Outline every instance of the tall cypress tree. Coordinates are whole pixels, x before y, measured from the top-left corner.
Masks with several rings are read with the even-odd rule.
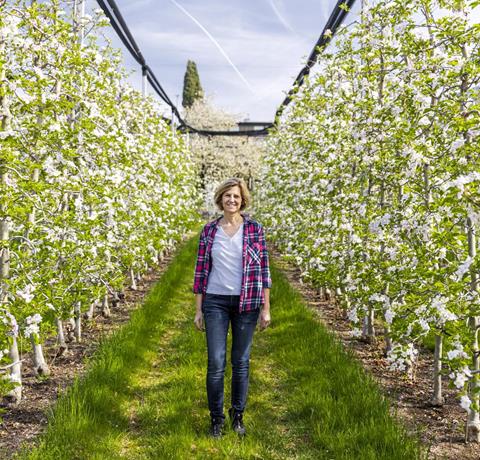
[[[195,100],[202,99],[204,94],[201,86],[196,64],[192,61],[188,59],[186,71],[184,77],[183,94],[182,105],[185,109],[191,107]]]

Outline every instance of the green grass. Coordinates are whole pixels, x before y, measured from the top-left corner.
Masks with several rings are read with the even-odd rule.
[[[25,459],[271,459],[419,459],[420,448],[415,440],[407,436],[404,429],[389,416],[388,405],[371,379],[318,322],[280,272],[273,268],[272,310],[273,324],[266,332],[256,332],[252,352],[249,397],[245,418],[248,435],[243,441],[230,431],[220,440],[210,439],[207,434],[209,425],[205,386],[206,350],[204,334],[193,329],[194,300],[190,290],[197,242],[195,238],[181,248],[169,268],[150,294],[143,307],[135,312],[130,323],[102,343],[83,379],[77,380],[52,411],[48,427],[37,449],[23,452],[19,457]],[[230,374],[227,374],[225,400],[228,405]]]

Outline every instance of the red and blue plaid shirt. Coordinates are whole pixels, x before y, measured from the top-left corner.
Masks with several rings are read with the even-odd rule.
[[[243,269],[242,283],[239,306],[239,312],[251,311],[259,308],[264,302],[264,288],[271,288],[271,279],[269,265],[269,260],[264,231],[262,225],[251,219],[247,215],[243,215],[244,220],[243,235],[243,253],[242,257]],[[212,264],[211,251],[215,235],[218,228],[220,217],[205,225],[200,235],[199,245],[194,278],[193,293],[205,294]]]

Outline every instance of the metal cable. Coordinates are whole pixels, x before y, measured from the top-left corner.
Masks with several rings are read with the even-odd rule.
[[[307,63],[301,70],[294,82],[292,87],[283,101],[280,105],[275,115],[275,123],[276,125],[284,109],[292,100],[293,96],[297,91],[299,86],[303,84],[305,77],[309,75],[311,68],[315,65],[320,54],[330,42],[346,16],[353,6],[356,0],[338,0],[336,5],[323,29],[321,34],[308,58]],[[325,35],[328,30],[332,34]],[[347,10],[341,7],[346,6]]]
[[[103,0],[96,0],[101,8],[110,21],[110,23],[120,39],[137,63],[143,65],[141,60],[135,51],[128,39],[125,35],[123,31],[118,25],[114,16],[109,9]]]
[[[294,94],[303,83],[304,79],[309,73],[311,68],[316,64],[318,56],[324,48],[330,42],[356,0],[338,0],[336,5],[330,16],[305,65],[299,73],[286,97],[277,110],[275,116],[275,122],[261,130],[235,131],[220,131],[197,129],[187,124],[181,116],[177,108],[171,101],[152,70],[147,64],[120,11],[114,0],[107,0],[110,10],[103,0],[97,0],[99,5],[109,19],[112,26],[124,45],[138,64],[142,66],[142,71],[155,92],[172,110],[174,115],[178,118],[180,131],[193,133],[208,136],[260,136],[268,134],[268,130],[276,125],[284,109],[292,100]],[[173,121],[162,117],[170,125]],[[328,30],[332,32],[328,35],[324,35]],[[340,8],[345,5],[349,10]]]

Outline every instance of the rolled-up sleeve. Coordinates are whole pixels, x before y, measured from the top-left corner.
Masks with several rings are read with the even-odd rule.
[[[261,262],[262,278],[262,282],[263,288],[271,288],[272,283],[271,278],[269,263],[269,257],[266,242],[265,233],[262,225],[259,228],[259,240],[261,251]]]
[[[193,292],[197,294],[203,294],[203,284],[205,273],[205,264],[206,246],[205,227],[200,234],[198,250],[196,263],[194,275]]]

